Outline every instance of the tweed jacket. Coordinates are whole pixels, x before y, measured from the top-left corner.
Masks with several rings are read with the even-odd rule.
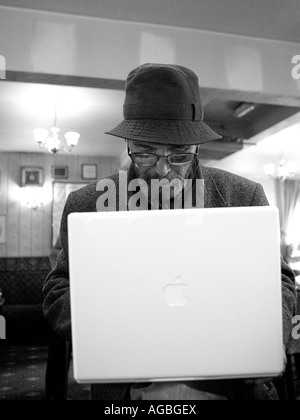
[[[68,255],[68,242],[67,219],[69,214],[73,212],[93,212],[97,211],[96,203],[102,191],[97,191],[97,181],[69,195],[63,214],[61,222],[61,235],[62,250],[58,256],[56,267],[46,278],[43,290],[44,296],[43,310],[45,318],[56,332],[71,341],[71,323]],[[232,207],[265,206],[269,204],[261,185],[223,170],[196,165],[196,178],[204,180],[205,192],[205,208],[220,207]],[[295,314],[296,308],[296,293],[294,272],[282,261],[282,285],[283,307],[283,342],[287,345],[292,329],[292,318]],[[124,385],[110,385],[98,386],[96,393],[98,399],[124,399],[128,387]],[[272,399],[270,393],[263,395],[263,389],[254,387],[247,389],[247,395],[252,395],[254,399]],[[117,192],[118,191],[119,181],[119,174],[108,176],[114,183]],[[134,178],[134,170],[132,165],[128,171],[128,182]]]

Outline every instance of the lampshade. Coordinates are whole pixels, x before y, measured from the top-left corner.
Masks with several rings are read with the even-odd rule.
[[[40,143],[44,144],[49,134],[49,131],[45,129],[40,128],[36,128],[38,129],[33,130],[33,132],[35,139],[36,143]]]
[[[277,165],[273,164],[268,164],[264,166],[264,170],[266,174],[267,175],[275,179],[283,181],[287,179],[291,178],[296,174],[297,170],[297,165],[290,163],[286,163],[282,158],[278,163]]]
[[[60,104],[57,104],[55,108],[54,124],[49,131],[45,129],[41,128],[36,128],[38,129],[33,130],[34,137],[36,142],[42,150],[46,150],[53,155],[55,155],[59,152],[64,151],[71,152],[78,143],[80,136],[80,134],[76,132],[68,132],[64,135],[67,145],[63,145],[59,137],[60,130],[57,125],[57,106]]]
[[[69,132],[65,133],[65,138],[68,145],[68,146],[73,147],[77,145],[80,137],[80,134],[76,132]]]
[[[57,138],[59,137],[49,137],[46,142],[45,147],[48,151],[49,153],[53,153],[55,151],[60,149],[60,147],[61,141]]]

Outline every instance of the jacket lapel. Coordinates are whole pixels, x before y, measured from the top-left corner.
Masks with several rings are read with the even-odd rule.
[[[228,207],[226,200],[223,196],[217,183],[209,169],[209,168],[199,165],[199,172],[202,179],[204,179],[205,193],[205,208],[222,207]]]

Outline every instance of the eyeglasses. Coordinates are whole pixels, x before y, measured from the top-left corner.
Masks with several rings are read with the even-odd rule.
[[[174,166],[183,166],[192,163],[198,154],[198,148],[195,153],[175,153],[167,155],[168,156],[163,155],[159,155],[151,153],[131,153],[128,147],[128,154],[134,164],[141,166],[148,167],[155,166],[161,157],[165,158],[169,164],[169,165]]]

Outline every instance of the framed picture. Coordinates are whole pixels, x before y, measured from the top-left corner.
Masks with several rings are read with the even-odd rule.
[[[83,164],[82,167],[82,179],[87,180],[94,180],[98,178],[98,165],[96,164]]]
[[[42,186],[43,184],[43,168],[37,167],[22,167],[21,170],[21,185],[22,187],[27,186]]]
[[[0,216],[0,243],[3,244],[6,242],[6,217],[4,216]]]
[[[52,166],[51,170],[52,176],[52,178],[57,179],[68,179],[68,166]]]

